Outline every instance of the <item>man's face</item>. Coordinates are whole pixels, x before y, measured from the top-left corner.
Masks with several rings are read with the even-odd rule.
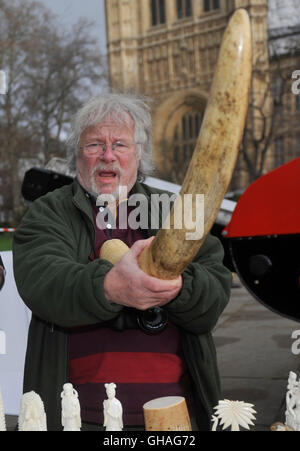
[[[113,120],[113,118],[107,117],[100,124],[87,128],[80,137],[80,149],[77,158],[77,174],[79,181],[86,190],[97,197],[100,194],[113,194],[116,199],[119,193],[119,186],[127,186],[127,194],[136,182],[139,160],[137,156],[136,147],[134,140],[134,124],[132,120],[128,124],[121,124]],[[117,145],[114,150],[111,146],[117,143],[126,144],[122,146]],[[103,150],[100,146],[105,145]]]

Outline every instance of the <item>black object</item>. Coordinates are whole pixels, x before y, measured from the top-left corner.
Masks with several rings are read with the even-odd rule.
[[[258,255],[254,255],[250,256],[249,261],[249,270],[252,275],[257,277],[261,277],[266,276],[271,270],[272,272],[272,262],[270,258],[266,255],[260,254],[256,254]]]
[[[73,178],[53,171],[41,168],[37,168],[33,167],[25,173],[24,179],[22,185],[21,191],[24,199],[29,201],[33,201],[49,192],[68,184],[70,184],[73,182]]]
[[[255,237],[229,238],[228,242],[235,269],[243,284],[255,298],[268,308],[274,312],[290,319],[300,322],[300,235],[296,234],[292,235],[275,235]]]
[[[153,307],[143,311],[139,312],[137,316],[137,321],[140,328],[142,330],[146,333],[151,334],[156,334],[161,332],[167,327],[168,321],[168,317],[166,311],[159,307]]]

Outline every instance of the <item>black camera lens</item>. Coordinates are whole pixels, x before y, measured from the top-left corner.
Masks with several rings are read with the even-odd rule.
[[[168,317],[166,311],[159,307],[153,307],[141,312],[137,316],[137,321],[139,326],[145,333],[152,334],[156,334],[162,332],[166,327],[168,323]]]

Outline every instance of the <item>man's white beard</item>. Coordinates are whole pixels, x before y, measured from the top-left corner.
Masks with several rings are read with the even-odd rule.
[[[90,179],[90,185],[89,187],[84,184],[81,176],[78,170],[77,173],[77,177],[79,181],[79,182],[85,190],[89,194],[96,199],[97,199],[99,195],[103,194],[99,188],[98,187],[95,179],[95,175],[97,171],[102,170],[111,170],[117,173],[119,177],[119,184],[113,193],[108,193],[116,200],[114,201],[118,200],[119,196],[120,187],[122,187],[122,173],[123,175],[122,169],[118,166],[111,165],[113,166],[111,167],[106,166],[108,165],[104,165],[98,164],[93,170]]]
[[[97,199],[99,195],[104,194],[102,193],[101,193],[100,189],[97,188],[97,185],[94,179],[92,177],[91,190],[90,194]],[[108,193],[116,200],[114,201],[118,200],[119,196],[119,190],[121,185],[122,187],[122,177],[120,177],[120,182],[115,191],[111,193]]]

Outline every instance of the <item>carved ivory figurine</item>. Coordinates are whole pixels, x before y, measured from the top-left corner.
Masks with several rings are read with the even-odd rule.
[[[63,385],[63,390],[61,394],[62,402],[61,401],[62,409],[62,421],[63,431],[81,431],[81,423],[80,406],[77,391],[73,387],[72,383],[67,383]]]
[[[1,386],[0,388],[0,431],[6,431],[6,426],[4,410],[4,406],[2,397]]]
[[[295,431],[300,431],[300,398],[299,381],[297,381],[297,376],[292,370],[289,374],[287,390],[286,399],[286,413],[285,411],[286,419],[286,425],[291,428]]]
[[[122,431],[123,427],[123,418],[122,420],[123,411],[121,403],[118,399],[115,398],[116,392],[116,385],[113,383],[107,384],[105,386],[106,392],[108,399],[104,400],[103,404],[104,418],[104,422],[103,427],[104,425],[106,431]]]
[[[18,421],[18,431],[47,431],[46,419],[46,415],[43,402],[38,394],[33,391],[26,393],[22,396],[21,404],[20,413]]]

